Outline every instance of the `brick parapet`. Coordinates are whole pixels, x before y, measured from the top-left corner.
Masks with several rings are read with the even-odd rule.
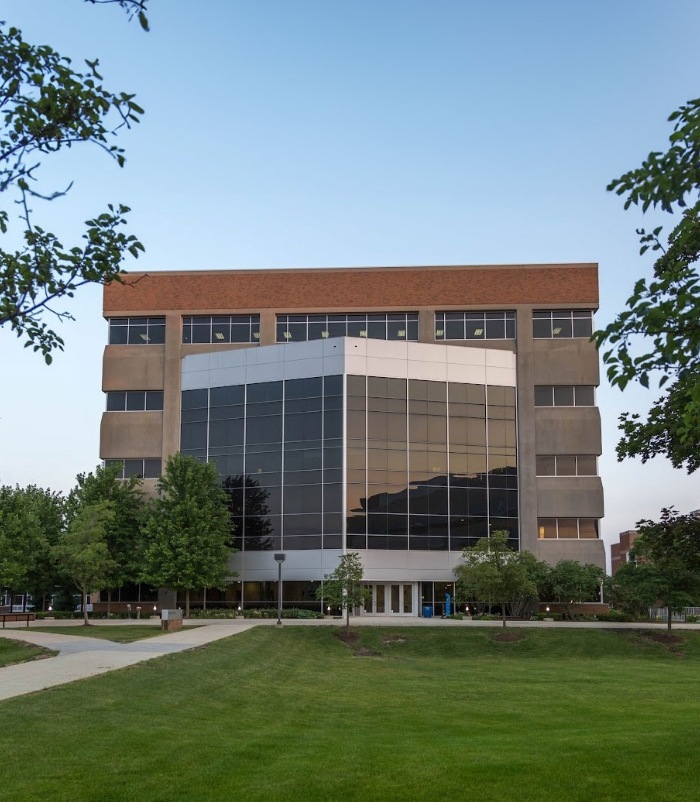
[[[427,307],[438,308],[488,306],[499,309],[521,305],[551,305],[598,308],[597,264],[568,264],[564,265],[532,265],[366,268],[321,268],[301,270],[173,271],[126,274],[124,284],[113,283],[104,287],[104,315],[175,311],[201,313],[273,309],[282,310],[341,310],[382,308],[408,311]]]

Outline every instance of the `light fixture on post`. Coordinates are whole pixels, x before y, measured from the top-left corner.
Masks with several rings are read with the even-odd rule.
[[[282,601],[282,563],[285,561],[286,557],[285,553],[275,553],[274,558],[278,565],[278,612],[277,625],[281,627]]]

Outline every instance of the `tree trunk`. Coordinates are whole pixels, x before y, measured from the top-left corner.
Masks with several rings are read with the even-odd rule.
[[[207,592],[206,588],[207,587],[203,588],[203,610],[205,610],[206,612],[207,606]]]
[[[185,617],[189,619],[190,603],[190,590],[188,587],[185,592]]]
[[[349,628],[350,624],[350,604],[346,605],[346,627]]]
[[[503,628],[506,628],[506,606],[504,602],[502,605],[502,624]]]
[[[668,605],[667,610],[667,628],[668,634],[671,634],[672,628],[672,609],[670,605]]]
[[[81,588],[82,604],[84,622],[84,626],[89,626],[88,612],[86,599],[87,595],[87,588]]]
[[[110,617],[111,613],[111,606],[112,590],[108,589],[107,593],[108,597],[107,602],[107,614],[108,618]]]

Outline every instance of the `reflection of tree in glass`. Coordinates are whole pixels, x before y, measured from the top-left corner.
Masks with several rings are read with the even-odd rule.
[[[259,482],[248,475],[226,476],[221,485],[227,495],[232,524],[230,545],[240,550],[243,546],[243,537],[245,533],[245,549],[253,551],[271,550],[274,546],[272,535],[273,527],[269,518],[270,512],[267,502],[270,490],[260,487]]]

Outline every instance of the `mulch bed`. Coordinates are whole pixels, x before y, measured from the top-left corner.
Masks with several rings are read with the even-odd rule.
[[[521,632],[499,632],[492,635],[492,640],[499,642],[516,642],[524,639],[525,635]]]
[[[339,629],[336,633],[336,637],[348,646],[352,650],[353,656],[364,657],[380,657],[381,655],[372,648],[358,645],[359,637],[359,631],[344,627]]]

